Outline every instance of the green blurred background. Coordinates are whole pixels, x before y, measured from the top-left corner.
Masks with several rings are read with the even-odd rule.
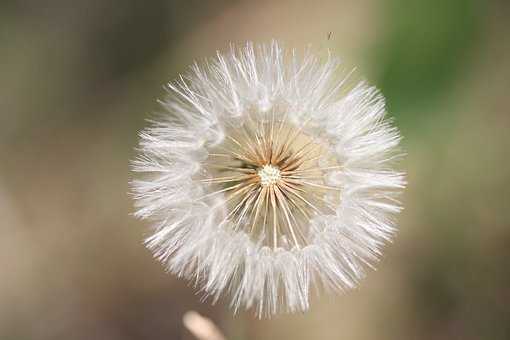
[[[194,339],[182,326],[182,313],[193,309],[212,318],[230,339],[510,339],[510,133],[510,56],[510,1],[455,0],[239,1],[102,0],[78,1],[0,1],[0,340],[49,339]],[[247,312],[233,317],[223,302],[213,306],[202,304],[192,288],[165,272],[141,244],[148,225],[129,216],[134,207],[128,194],[129,160],[133,158],[138,135],[150,113],[160,110],[155,100],[163,95],[162,85],[175,77],[194,60],[213,55],[216,49],[226,49],[229,42],[266,42],[274,37],[295,48],[310,44],[319,51],[330,49],[350,66],[358,66],[358,73],[382,89],[390,112],[404,136],[404,147],[408,154],[401,166],[408,172],[409,185],[403,197],[405,209],[399,220],[400,231],[376,270],[371,272],[358,290],[346,294],[316,297],[309,313],[259,321]]]

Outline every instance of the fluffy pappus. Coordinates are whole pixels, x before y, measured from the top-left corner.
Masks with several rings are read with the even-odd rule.
[[[269,44],[248,44],[241,48],[232,47],[229,51],[199,64],[193,64],[188,72],[168,85],[168,97],[161,102],[166,112],[140,134],[139,156],[133,163],[133,170],[139,174],[132,184],[137,218],[152,220],[153,232],[146,240],[146,245],[171,273],[190,280],[214,302],[223,295],[228,296],[233,309],[253,308],[258,316],[270,316],[281,311],[293,312],[308,310],[311,289],[314,285],[338,291],[354,288],[364,275],[366,266],[372,266],[380,256],[383,245],[391,239],[395,231],[394,215],[402,209],[397,199],[405,184],[404,173],[394,170],[394,161],[400,158],[398,131],[385,116],[384,98],[376,89],[362,82],[352,85],[349,76],[339,71],[339,61],[331,56],[321,60],[309,52],[299,54],[293,50],[284,50],[276,41]]]

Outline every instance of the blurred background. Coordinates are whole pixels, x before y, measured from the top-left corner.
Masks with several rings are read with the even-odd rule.
[[[195,309],[213,320],[229,339],[510,339],[510,134],[510,91],[510,1],[457,0],[235,1],[165,0],[0,1],[0,340],[49,339],[195,339],[181,324],[184,312]],[[345,295],[316,297],[308,314],[283,315],[271,320],[258,320],[249,312],[233,316],[223,301],[215,306],[203,304],[187,284],[166,273],[141,244],[148,224],[132,218],[133,205],[128,193],[129,160],[134,158],[137,135],[151,113],[160,110],[155,100],[163,95],[162,84],[176,77],[192,62],[228,48],[229,42],[268,42],[272,37],[284,41],[286,46],[301,48],[311,43],[315,51],[330,49],[344,60],[346,67],[358,66],[358,74],[380,87],[387,98],[388,109],[405,138],[403,144],[408,154],[401,167],[407,171],[409,184],[403,198],[405,209],[399,220],[400,230],[394,242],[388,246],[377,271],[371,271],[358,290]]]

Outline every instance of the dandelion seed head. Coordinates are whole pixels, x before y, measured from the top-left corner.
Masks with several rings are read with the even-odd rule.
[[[311,286],[315,285],[338,291],[353,288],[381,255],[382,247],[395,233],[394,214],[400,211],[398,196],[405,184],[404,174],[393,169],[393,163],[398,157],[399,133],[385,117],[384,99],[376,89],[362,82],[352,86],[346,85],[348,76],[340,77],[339,62],[331,57],[321,60],[308,52],[301,56],[294,50],[286,51],[275,41],[268,45],[247,44],[244,48],[234,48],[200,64],[195,63],[188,73],[168,85],[169,95],[162,104],[168,113],[141,133],[140,155],[133,163],[133,170],[142,174],[132,183],[138,217],[152,220],[154,232],[146,239],[146,245],[169,271],[192,282],[214,302],[227,295],[233,309],[253,308],[259,316],[269,316],[284,311],[291,312],[308,310]]]

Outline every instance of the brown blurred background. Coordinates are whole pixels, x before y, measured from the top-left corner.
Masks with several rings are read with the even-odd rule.
[[[230,339],[510,339],[510,136],[509,92],[510,88],[510,3],[506,0],[492,1],[456,0],[234,1],[162,0],[0,1],[0,340],[45,339],[194,339],[182,326],[182,313],[195,309],[213,319]],[[133,158],[138,135],[150,113],[160,109],[155,100],[163,95],[162,85],[175,77],[194,60],[213,55],[216,49],[226,49],[229,42],[268,41],[274,37],[298,49],[310,43],[318,51],[330,49],[386,94],[389,110],[405,137],[403,145],[409,154],[401,166],[408,172],[409,185],[404,196],[405,211],[400,217],[400,232],[375,272],[371,272],[358,290],[342,296],[324,296],[314,299],[311,312],[260,321],[247,312],[234,317],[225,305],[202,304],[192,288],[164,272],[141,243],[148,224],[132,219],[133,204],[128,194],[129,160]]]

